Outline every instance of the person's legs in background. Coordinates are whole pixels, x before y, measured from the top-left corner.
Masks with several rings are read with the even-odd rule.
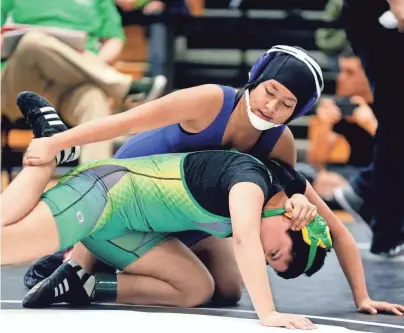
[[[357,220],[369,224],[372,216],[371,194],[373,189],[372,183],[373,179],[373,163],[368,166],[363,168],[353,176],[349,178],[349,182],[346,186],[338,188],[334,191],[333,196],[340,206],[349,212]]]
[[[135,101],[142,96],[142,101],[147,101],[158,97],[162,94],[166,84],[166,80],[163,76],[150,79],[133,80],[130,75],[122,74],[90,54],[81,54],[55,38],[39,32],[29,32],[21,39],[14,53],[7,61],[6,67],[2,72],[2,82],[8,82],[2,85],[2,109],[11,120],[15,120],[21,116],[15,104],[15,97],[22,91],[28,90],[43,95],[55,104],[60,98],[59,94],[68,89],[72,89],[83,84],[91,84],[102,90],[106,96],[113,98],[118,103],[128,99]]]
[[[148,56],[149,68],[148,75],[166,75],[166,68],[167,52],[166,48],[167,38],[167,30],[166,25],[162,22],[155,22],[146,27],[146,35],[148,39]],[[150,13],[149,15],[159,16],[160,12],[155,13]]]
[[[146,14],[157,17],[157,21],[150,24],[146,27],[146,36],[148,40],[148,57],[149,69],[146,75],[152,77],[162,75],[168,78],[166,92],[171,92],[173,88],[172,86],[173,74],[173,63],[172,65],[175,43],[173,21],[171,14],[167,13],[163,14],[164,10],[155,10]]]
[[[91,84],[84,84],[72,90],[67,90],[63,95],[58,103],[58,107],[60,114],[64,121],[70,125],[75,126],[82,123],[105,117],[112,113],[112,108],[111,101],[105,93],[99,88]],[[80,163],[92,160],[102,159],[111,157],[113,153],[113,140],[110,140],[83,146],[81,150]]]
[[[402,168],[404,160],[400,152],[400,142],[404,142],[404,133],[397,119],[401,114],[402,103],[401,99],[402,89],[401,81],[404,75],[404,34],[400,34],[397,30],[388,30],[379,25],[378,18],[383,12],[383,8],[379,11],[370,11],[369,18],[364,22],[359,23],[359,8],[347,7],[345,14],[346,31],[355,53],[360,57],[369,80],[374,88],[375,112],[379,125],[375,138],[373,165],[366,169],[351,181],[352,188],[359,196],[364,193],[371,193],[370,198],[363,197],[364,207],[373,207],[372,216],[370,223],[373,233],[371,252],[391,256],[404,254],[404,211],[401,201],[404,196],[404,175]],[[389,9],[386,3],[385,10]]]

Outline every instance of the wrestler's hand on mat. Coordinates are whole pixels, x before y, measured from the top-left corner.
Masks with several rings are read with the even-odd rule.
[[[275,311],[266,317],[260,320],[261,325],[265,326],[278,327],[285,327],[291,329],[305,329],[310,330],[318,328],[310,320],[302,316],[298,315],[291,314],[285,313],[280,313]]]
[[[53,160],[56,156],[57,152],[56,148],[51,144],[51,139],[47,137],[42,137],[44,138],[33,139],[29,145],[24,156],[23,163],[26,166],[35,166],[44,164],[48,163]]]
[[[402,305],[396,304],[392,304],[387,302],[375,301],[369,298],[367,298],[360,302],[357,307],[360,312],[370,313],[371,314],[375,315],[379,312],[384,312],[391,313],[396,315],[403,316],[404,314],[404,306]]]
[[[299,231],[311,222],[317,213],[317,207],[309,202],[309,201],[304,195],[300,194],[295,194],[285,202],[285,208],[287,212],[291,214],[293,223],[291,229],[295,231]]]

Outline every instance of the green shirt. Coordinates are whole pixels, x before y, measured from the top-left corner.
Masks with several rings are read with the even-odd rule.
[[[100,46],[99,39],[117,38],[126,41],[119,12],[118,12],[113,0],[2,0],[1,7],[1,25],[2,27],[10,13],[13,23],[38,25],[72,29],[88,32],[88,38],[85,49],[94,53],[98,53]]]

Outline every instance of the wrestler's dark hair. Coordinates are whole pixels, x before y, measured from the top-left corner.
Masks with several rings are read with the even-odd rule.
[[[315,259],[312,266],[308,271],[304,272],[304,270],[307,264],[309,254],[310,246],[304,242],[303,237],[301,231],[296,231],[288,230],[287,232],[290,237],[292,241],[292,249],[291,251],[292,259],[287,270],[283,272],[276,271],[277,275],[285,279],[292,279],[304,274],[309,277],[311,276],[320,270],[324,264],[325,258],[330,249],[329,250],[319,247],[317,250]]]

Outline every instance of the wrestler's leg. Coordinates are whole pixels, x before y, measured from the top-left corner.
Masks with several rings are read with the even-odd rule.
[[[213,280],[206,268],[190,250],[179,241],[171,238],[168,234],[131,232],[123,236],[110,240],[97,239],[91,236],[81,242],[101,260],[115,267],[121,271],[119,274],[95,273],[95,292],[92,299],[99,302],[115,302],[142,305],[157,305],[187,307],[198,306],[210,300],[214,290]],[[61,298],[53,293],[52,286],[63,285],[64,281],[70,286],[68,292],[71,305],[84,304],[86,297],[83,286],[76,285],[77,273],[83,271],[82,267],[73,260],[69,260],[57,269],[53,275],[43,281],[50,281],[47,292],[41,291],[45,296],[41,297],[37,295],[34,303],[28,304],[29,307],[41,307],[60,302]],[[27,302],[25,300],[23,305],[27,306]]]
[[[37,204],[41,196],[53,173],[56,163],[54,162],[38,167],[27,167],[23,169],[17,177],[6,189],[1,196],[1,222],[2,226],[7,226],[18,221],[28,214]],[[17,99],[17,104],[25,118],[33,130],[36,138],[50,136],[68,129],[60,120],[51,104],[45,99],[38,95],[31,93],[21,93]]]
[[[56,165],[55,161],[48,164],[39,166],[31,166],[25,167],[7,187],[1,195],[0,197],[1,205],[1,223],[2,227],[10,225],[19,221],[32,211],[37,204],[46,186],[51,178]]]
[[[105,195],[105,188],[100,186],[94,186],[96,182],[96,176],[90,177],[96,168],[88,168],[84,165],[74,169],[60,180],[57,185],[42,194],[41,200],[31,212],[22,219],[2,228],[2,264],[13,264],[35,259],[41,256],[50,254],[58,250],[64,249],[89,236],[103,212],[107,202]],[[42,167],[26,167],[28,171],[32,168],[32,176],[40,175]],[[52,166],[46,165],[42,168],[48,169]],[[53,167],[55,162],[50,163]],[[29,193],[31,189],[26,189]]]
[[[212,277],[204,266],[192,252],[179,241],[164,233],[153,233],[132,232],[120,237],[106,242],[97,240],[90,237],[82,242],[86,247],[99,258],[124,272],[117,274],[117,290],[116,301],[122,303],[149,305],[158,305],[188,307],[196,306],[207,302],[212,295],[214,289]],[[96,275],[96,285],[95,300],[103,300],[103,288],[101,279]]]
[[[227,238],[223,239],[218,237],[208,236],[189,248],[194,252],[207,268],[214,279],[215,285],[215,291],[211,300],[215,305],[222,306],[227,306],[236,305],[240,300],[242,296],[243,283],[234,254],[232,246],[232,238]]]
[[[191,251],[176,239],[169,239],[145,253],[145,254],[136,261],[126,266],[121,274],[117,274],[117,302],[124,303],[148,305],[159,305],[185,307],[192,307],[201,305],[207,302],[211,299],[214,289],[213,279],[206,268]]]
[[[236,305],[241,298],[243,283],[233,251],[231,242],[231,238],[224,239],[212,236],[206,233],[199,231],[186,231],[172,234],[180,241],[192,250],[208,269],[214,280],[215,286],[215,291],[211,301],[216,305]]]
[[[20,220],[1,228],[1,265],[16,264],[35,259],[41,256],[53,253],[58,250],[60,245],[59,240],[59,235],[55,220],[51,211],[47,205],[43,202],[39,202],[29,214]]]

